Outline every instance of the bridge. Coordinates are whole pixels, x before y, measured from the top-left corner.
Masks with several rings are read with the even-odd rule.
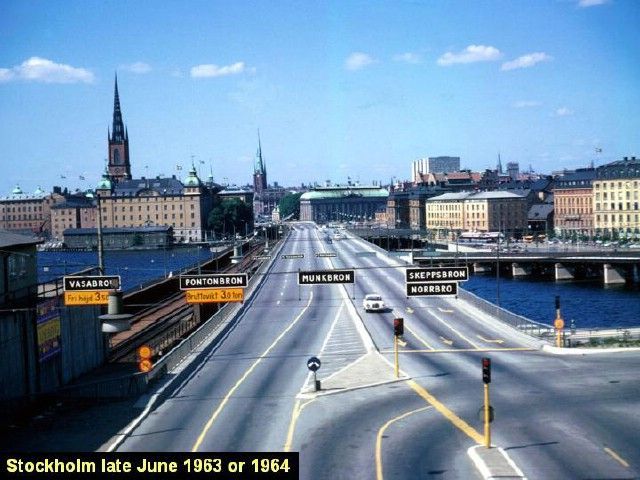
[[[526,252],[489,252],[467,251],[461,252],[451,251],[419,252],[413,255],[414,262],[421,265],[438,264],[454,264],[462,262],[472,266],[474,273],[494,272],[499,268],[500,272],[510,274],[514,277],[532,276],[551,277],[557,280],[569,280],[602,277],[604,285],[619,284],[640,281],[640,252],[600,251],[593,251],[571,252],[566,251]]]

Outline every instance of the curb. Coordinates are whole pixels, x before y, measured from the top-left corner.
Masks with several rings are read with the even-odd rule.
[[[558,355],[583,355],[602,354],[611,353],[634,352],[640,351],[640,347],[599,348],[561,348],[553,346],[547,344],[542,346],[541,350],[547,353]]]
[[[499,479],[518,479],[527,480],[524,474],[502,448],[493,446],[489,449],[481,445],[474,445],[466,451],[484,480]]]

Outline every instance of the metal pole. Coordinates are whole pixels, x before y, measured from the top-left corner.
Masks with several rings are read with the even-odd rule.
[[[97,207],[98,211],[97,213],[98,217],[97,230],[98,266],[99,272],[102,276],[104,273],[104,250],[103,243],[102,226],[101,203],[101,198],[99,194],[97,194]]]
[[[398,347],[398,336],[394,334],[394,346],[395,366],[395,374],[396,378],[399,378],[399,368]]]
[[[489,386],[486,382],[484,385],[484,427],[485,447],[490,449],[491,443],[490,418],[489,388]]]

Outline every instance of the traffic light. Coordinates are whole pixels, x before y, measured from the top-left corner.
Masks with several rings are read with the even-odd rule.
[[[486,357],[482,357],[482,374],[483,382],[488,385],[491,381],[491,362],[490,358]]]
[[[403,318],[395,318],[393,323],[394,329],[394,335],[397,337],[403,336],[404,330],[403,322]]]
[[[139,370],[144,373],[149,372],[153,368],[153,364],[151,358],[153,353],[151,347],[147,345],[142,345],[137,349],[138,357],[138,361],[139,359],[138,366]]]

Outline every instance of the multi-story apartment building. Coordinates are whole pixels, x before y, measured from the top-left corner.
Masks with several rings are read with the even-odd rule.
[[[20,187],[16,186],[10,195],[0,198],[0,229],[23,233],[29,233],[44,237],[48,237],[51,232],[51,207],[59,203],[64,201],[64,196],[56,192],[48,194],[43,191],[39,186],[33,194],[24,193]]]
[[[428,229],[446,233],[466,231],[476,231],[480,232],[497,231],[507,232],[511,235],[518,235],[527,231],[527,203],[526,198],[508,191],[494,191],[492,192],[465,192],[449,193],[431,198],[426,201],[426,225]]]
[[[594,217],[593,212],[594,203],[593,182],[596,176],[595,168],[584,168],[558,178],[555,182],[554,193],[554,229],[556,234],[563,237],[578,236],[592,236],[594,226],[593,221]]]
[[[65,229],[91,228],[95,228],[96,224],[96,202],[94,196],[81,196],[75,195],[66,198],[66,200],[56,205],[51,208],[51,237],[56,240],[63,241],[63,234]]]
[[[607,236],[619,236],[625,238],[640,238],[640,160],[635,157],[623,157],[625,158],[596,168],[596,177],[593,181],[594,227],[596,234]]]
[[[437,157],[431,157],[415,160],[412,164],[412,181],[415,183],[420,183],[422,175],[432,173],[443,173],[456,172],[460,170],[460,157],[444,156]]]

